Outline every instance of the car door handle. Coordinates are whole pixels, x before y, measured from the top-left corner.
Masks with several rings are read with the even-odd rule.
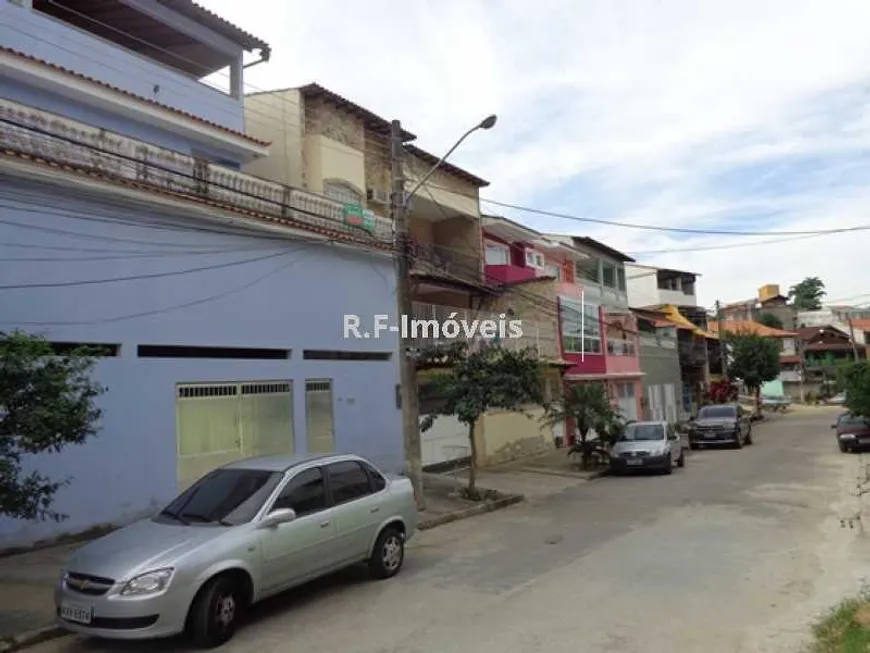
[[[371,508],[371,513],[375,513],[379,512],[380,508],[379,506],[376,506]]]
[[[330,526],[331,522],[332,521],[327,520],[320,523],[320,527],[323,528]]]

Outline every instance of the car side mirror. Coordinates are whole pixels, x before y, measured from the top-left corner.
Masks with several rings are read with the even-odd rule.
[[[836,429],[838,425],[834,424],[829,428],[834,429]]]
[[[292,508],[282,508],[271,511],[259,524],[259,528],[263,529],[270,528],[274,528],[282,524],[291,522],[295,520],[297,516],[295,512]]]

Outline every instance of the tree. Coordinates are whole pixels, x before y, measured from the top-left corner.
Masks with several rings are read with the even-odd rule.
[[[96,433],[101,412],[94,401],[105,389],[91,380],[90,374],[95,361],[91,351],[81,349],[62,355],[55,355],[50,343],[43,338],[17,331],[0,335],[0,514],[20,519],[63,520],[66,516],[51,509],[55,493],[69,480],[53,480],[35,471],[25,472],[24,463],[27,456],[47,452],[58,452],[69,444],[80,444]]]
[[[806,311],[819,310],[822,305],[822,299],[826,295],[825,286],[819,277],[807,277],[790,288],[788,295],[792,302],[795,309]]]
[[[568,385],[561,400],[547,406],[543,421],[549,425],[563,423],[568,419],[572,420],[576,432],[580,439],[579,446],[582,467],[588,468],[593,451],[587,439],[590,431],[594,430],[599,434],[599,438],[609,443],[621,431],[624,424],[617,410],[613,407],[603,384],[594,382]]]
[[[759,315],[757,320],[759,323],[771,328],[783,330],[784,326],[783,321],[775,314],[768,312],[764,312]]]
[[[870,364],[866,360],[849,364],[839,370],[839,380],[846,394],[845,405],[851,412],[863,417],[870,418]]]
[[[514,351],[495,346],[486,347],[477,351],[470,351],[466,343],[458,342],[445,349],[422,352],[418,358],[418,367],[446,366],[446,370],[435,374],[432,380],[435,391],[442,401],[437,413],[426,416],[421,424],[421,431],[431,428],[437,415],[450,415],[455,417],[467,427],[471,454],[468,486],[466,492],[467,499],[477,500],[481,498],[476,488],[477,446],[474,434],[475,427],[481,416],[491,409],[498,409],[522,412],[524,407],[531,404],[543,404],[542,366],[533,349]]]
[[[732,361],[729,367],[729,376],[743,381],[748,391],[755,395],[757,413],[761,411],[760,388],[764,383],[776,379],[780,372],[779,356],[780,350],[778,342],[774,339],[748,333],[733,336],[729,338],[729,343]]]

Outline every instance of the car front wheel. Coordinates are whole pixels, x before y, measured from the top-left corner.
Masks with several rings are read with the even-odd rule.
[[[243,596],[238,585],[232,578],[220,576],[211,580],[204,586],[195,599],[191,609],[189,624],[190,633],[196,646],[206,649],[214,648],[228,642],[234,635],[243,604]]]
[[[848,453],[849,451],[849,447],[842,441],[838,441],[838,445],[840,452],[844,453]]]

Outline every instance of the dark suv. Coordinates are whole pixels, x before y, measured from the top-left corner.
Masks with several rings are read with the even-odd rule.
[[[739,404],[706,405],[700,409],[695,419],[689,423],[689,441],[691,449],[697,449],[702,446],[713,444],[730,444],[737,448],[752,444],[752,430],[750,416]]]

